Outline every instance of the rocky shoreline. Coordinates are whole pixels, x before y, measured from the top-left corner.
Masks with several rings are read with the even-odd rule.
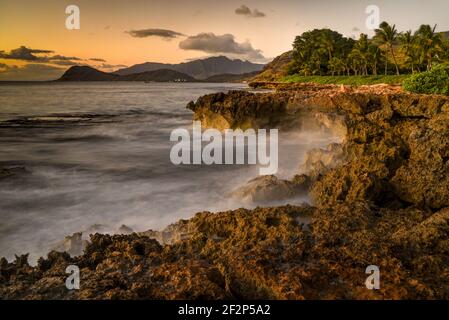
[[[236,91],[206,95],[187,105],[204,127],[227,128],[278,128],[289,131],[314,126],[342,136],[342,143],[330,145],[326,150],[312,150],[297,175],[286,181],[272,176],[257,179],[239,191],[242,196],[254,199],[267,197],[280,198],[306,192],[313,200],[313,205],[245,209],[216,213],[203,212],[188,220],[182,220],[160,232],[154,231],[124,235],[92,235],[82,255],[72,257],[67,253],[52,251],[47,258],[41,258],[35,267],[29,266],[26,256],[17,257],[15,261],[0,260],[0,297],[6,299],[205,299],[449,299],[449,97],[404,93],[400,88],[382,85],[362,87],[268,84],[275,92],[259,93]],[[65,286],[65,268],[72,264],[80,266],[81,290],[68,291]],[[365,268],[369,265],[379,266],[381,274],[381,290],[367,290],[365,286]]]

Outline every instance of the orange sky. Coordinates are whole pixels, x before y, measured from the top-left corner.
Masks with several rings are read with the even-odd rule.
[[[382,18],[396,23],[400,30],[415,28],[422,23],[438,23],[440,30],[449,30],[447,15],[449,11],[449,0],[412,1],[408,0],[389,1],[385,0],[323,0],[250,0],[246,1],[188,0],[73,0],[69,1],[53,0],[32,1],[28,0],[0,0],[0,50],[7,54],[14,49],[24,46],[30,49],[53,50],[52,54],[80,58],[77,63],[93,65],[106,71],[117,69],[119,65],[131,65],[148,61],[176,63],[189,59],[222,54],[235,58],[248,59],[258,62],[265,62],[279,54],[290,49],[295,36],[309,29],[317,27],[331,27],[348,36],[369,31],[363,26],[366,18],[365,9],[368,4],[379,4]],[[0,59],[0,80],[43,80],[60,73],[69,67],[40,62],[26,70],[25,66],[36,62],[17,59]],[[191,37],[202,33],[211,33],[219,37],[228,34],[233,35],[237,47],[236,52],[217,52],[181,49],[179,43]],[[152,28],[172,30],[184,35],[171,39],[153,36],[141,38],[134,37],[125,31],[148,29]],[[81,30],[67,30],[65,26],[66,17],[65,8],[71,4],[78,5],[81,13]],[[254,13],[255,8],[265,16],[259,17],[249,14],[236,14],[235,10],[244,5]],[[247,52],[248,46],[265,57],[256,59]],[[101,68],[102,62],[93,62],[90,58],[103,58],[111,68]],[[404,12],[404,6],[410,9]]]

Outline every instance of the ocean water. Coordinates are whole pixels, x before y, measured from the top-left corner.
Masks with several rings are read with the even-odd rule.
[[[108,232],[115,232],[123,223],[135,231],[158,230],[182,218],[188,218],[200,211],[216,211],[255,206],[229,197],[228,192],[258,175],[258,167],[246,165],[173,165],[170,160],[170,150],[174,143],[169,141],[171,130],[178,128],[192,128],[192,112],[184,107],[188,102],[209,93],[239,89],[248,90],[243,84],[167,83],[56,83],[52,84],[0,84],[0,167],[24,167],[26,171],[0,180],[0,255],[11,259],[16,254],[30,253],[30,260],[34,261],[40,256],[44,255],[67,235],[88,229],[98,223]],[[280,135],[280,176],[289,176],[295,173],[306,151],[314,147],[327,145],[334,138],[326,136],[299,133]],[[299,198],[284,202],[300,203],[308,199]]]

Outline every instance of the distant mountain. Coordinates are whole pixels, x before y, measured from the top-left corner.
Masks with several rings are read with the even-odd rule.
[[[183,73],[195,78],[203,80],[215,75],[224,74],[244,74],[262,70],[264,66],[263,64],[257,64],[247,61],[243,61],[238,59],[232,60],[224,56],[219,56],[217,57],[213,57],[195,60],[178,64],[169,64],[149,62],[133,65],[133,66],[115,71],[114,74],[121,75],[126,75],[162,69],[169,69]]]
[[[222,83],[237,82],[241,82],[249,80],[253,77],[260,73],[257,71],[255,72],[248,73],[242,74],[220,74],[209,77],[207,79],[201,80],[205,82],[216,83]]]
[[[139,73],[124,75],[119,75],[119,79],[122,81],[144,81],[165,82],[170,82],[174,81],[185,82],[197,82],[198,80],[184,73],[179,72],[174,70],[166,69],[157,69],[159,70],[150,71]]]
[[[88,66],[71,66],[57,81],[115,81],[119,80],[120,76],[114,74],[103,72]]]
[[[190,76],[183,73],[167,69],[161,69],[152,71],[126,75],[118,75],[116,74],[103,72],[88,66],[72,66],[56,81],[143,81],[166,82],[178,81],[183,82],[196,82],[197,80]]]

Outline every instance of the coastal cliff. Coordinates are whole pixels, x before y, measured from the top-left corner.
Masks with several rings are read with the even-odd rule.
[[[0,260],[0,297],[11,299],[234,299],[449,299],[449,97],[404,93],[398,87],[383,86],[349,87],[305,85],[276,85],[276,92],[258,93],[234,91],[203,96],[188,106],[205,127],[228,128],[279,128],[283,130],[299,130],[312,123],[342,136],[342,142],[323,150],[312,150],[297,175],[288,180],[269,178],[262,181],[268,188],[257,190],[276,191],[272,196],[282,196],[283,190],[308,194],[312,200],[312,205],[243,209],[218,213],[202,212],[187,220],[182,220],[161,231],[150,231],[125,235],[92,235],[82,255],[72,257],[68,254],[53,251],[34,266],[29,266],[26,256],[17,257],[15,261]],[[381,290],[367,290],[365,286],[365,268],[370,265],[378,266],[381,273]],[[68,291],[65,286],[66,267],[73,264],[80,267],[81,290]]]

